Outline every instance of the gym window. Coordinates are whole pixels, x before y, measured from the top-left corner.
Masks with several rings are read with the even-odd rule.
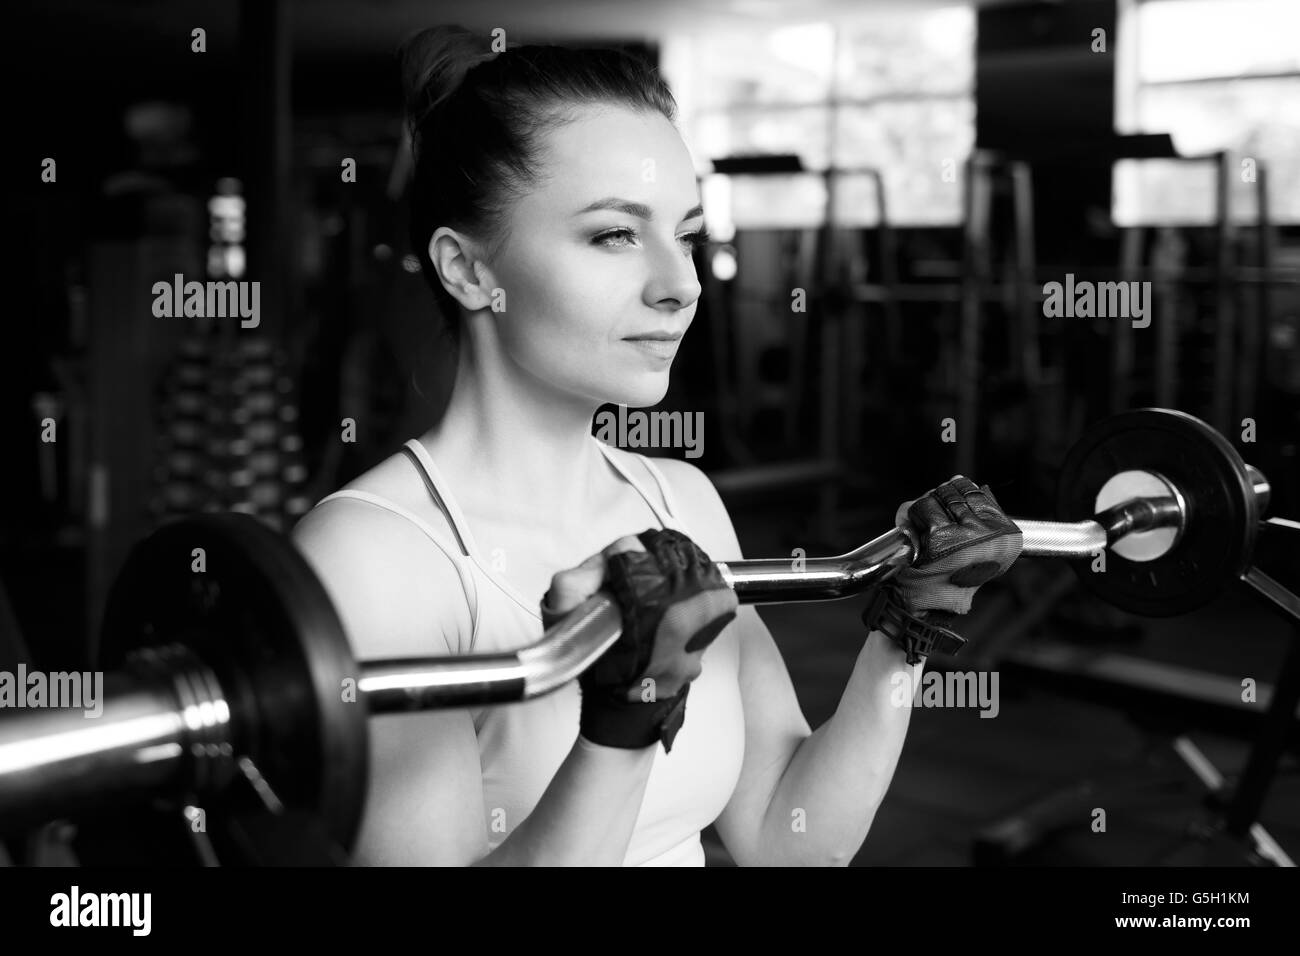
[[[743,30],[727,27],[664,39],[661,64],[680,106],[680,126],[704,175],[713,157],[749,153],[796,153],[810,172],[809,176],[738,178],[734,184],[733,209],[744,212],[743,228],[792,228],[817,226],[825,203],[823,172],[829,167],[845,171],[837,181],[835,221],[844,226],[869,227],[877,224],[873,179],[852,173],[854,168],[870,167],[882,173],[890,223],[915,226],[955,225],[961,221],[962,180],[943,177],[946,160],[959,169],[974,145],[975,14],[969,5],[949,7],[899,8],[851,16],[839,21]]]
[[[1120,133],[1169,132],[1181,156],[1203,156],[1223,149],[1231,152],[1230,205],[1234,222],[1247,223],[1255,220],[1257,191],[1248,176],[1241,175],[1243,161],[1253,159],[1273,172],[1269,179],[1269,215],[1274,223],[1300,224],[1300,178],[1283,174],[1300,166],[1300,4],[1292,0],[1119,0],[1116,76],[1116,128]],[[1119,225],[1165,224],[1196,225],[1214,221],[1214,164],[1146,160],[1116,164],[1113,216]]]

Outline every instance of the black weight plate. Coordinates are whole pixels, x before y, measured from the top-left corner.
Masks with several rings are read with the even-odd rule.
[[[343,848],[350,848],[358,830],[368,772],[368,740],[364,702],[344,702],[341,681],[360,676],[343,628],[320,581],[290,541],[244,513],[191,516],[165,525],[134,547],[110,593],[101,636],[100,667],[117,669],[134,648],[180,642],[190,648],[216,675],[231,708],[235,756],[248,756],[288,812],[318,815],[324,831]],[[251,787],[233,784],[221,793],[195,795],[205,810],[207,834],[223,862],[247,862],[245,833],[256,829],[247,814],[266,813]],[[192,571],[195,548],[204,548],[206,571]]]
[[[1137,409],[1114,416],[1091,426],[1065,457],[1058,488],[1058,517],[1065,522],[1092,518],[1098,490],[1115,474],[1129,469],[1158,472],[1182,492],[1188,507],[1187,525],[1180,541],[1169,553],[1151,562],[1132,562],[1108,550],[1105,573],[1091,571],[1092,558],[1070,562],[1086,588],[1104,600],[1131,613],[1160,617],[1184,614],[1209,604],[1250,565],[1259,514],[1253,487],[1239,454],[1223,436],[1200,419],[1178,411],[1161,409]]]

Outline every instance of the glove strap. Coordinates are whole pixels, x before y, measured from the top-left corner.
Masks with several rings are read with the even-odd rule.
[[[920,663],[923,658],[934,653],[956,655],[967,642],[964,638],[943,625],[950,623],[957,616],[940,612],[926,612],[932,616],[926,621],[908,611],[898,598],[897,588],[891,584],[878,585],[869,591],[869,599],[861,619],[869,630],[878,630],[904,651],[908,665]]]
[[[641,749],[662,741],[666,753],[670,752],[675,738],[683,723],[690,684],[686,684],[674,697],[650,702],[621,700],[616,694],[601,695],[597,700],[585,701],[580,713],[580,734],[592,743],[624,749]]]

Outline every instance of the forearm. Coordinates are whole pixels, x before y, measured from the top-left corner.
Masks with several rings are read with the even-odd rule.
[[[487,866],[621,866],[634,829],[657,746],[633,750],[598,746],[579,737],[534,809],[499,846],[476,864]]]
[[[910,722],[912,693],[924,665],[908,665],[903,652],[880,632],[872,632],[864,644],[834,716],[798,745],[776,787],[761,824],[762,834],[756,845],[764,848],[764,865],[846,865],[860,848],[891,782]]]

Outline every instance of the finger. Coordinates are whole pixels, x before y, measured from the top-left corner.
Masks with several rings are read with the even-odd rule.
[[[972,493],[968,498],[972,508],[977,511],[995,511],[1002,514],[1002,508],[988,485],[978,487],[976,492]]]
[[[896,511],[895,522],[895,526],[900,527],[908,523],[908,512],[911,506],[917,499],[914,499],[903,502]]]
[[[628,535],[619,538],[602,550],[601,555],[604,557],[609,557],[621,552],[634,551],[642,551],[646,550],[642,543],[637,536],[632,535]]]
[[[965,497],[975,494],[979,492],[979,487],[970,479],[961,475],[955,475],[950,479],[948,483],[955,488]]]
[[[955,523],[962,523],[974,516],[969,505],[966,501],[966,491],[967,487],[974,489],[974,484],[962,476],[958,475],[937,487],[933,494],[942,504],[945,510]]]
[[[923,548],[928,538],[928,533],[931,528],[940,527],[951,523],[951,519],[943,505],[935,496],[933,491],[913,502],[908,513],[909,519],[914,528],[919,532]]]
[[[605,571],[605,557],[602,553],[593,555],[576,567],[559,572],[553,576],[550,587],[542,601],[543,616],[562,615],[576,607],[599,590],[604,581]]]

